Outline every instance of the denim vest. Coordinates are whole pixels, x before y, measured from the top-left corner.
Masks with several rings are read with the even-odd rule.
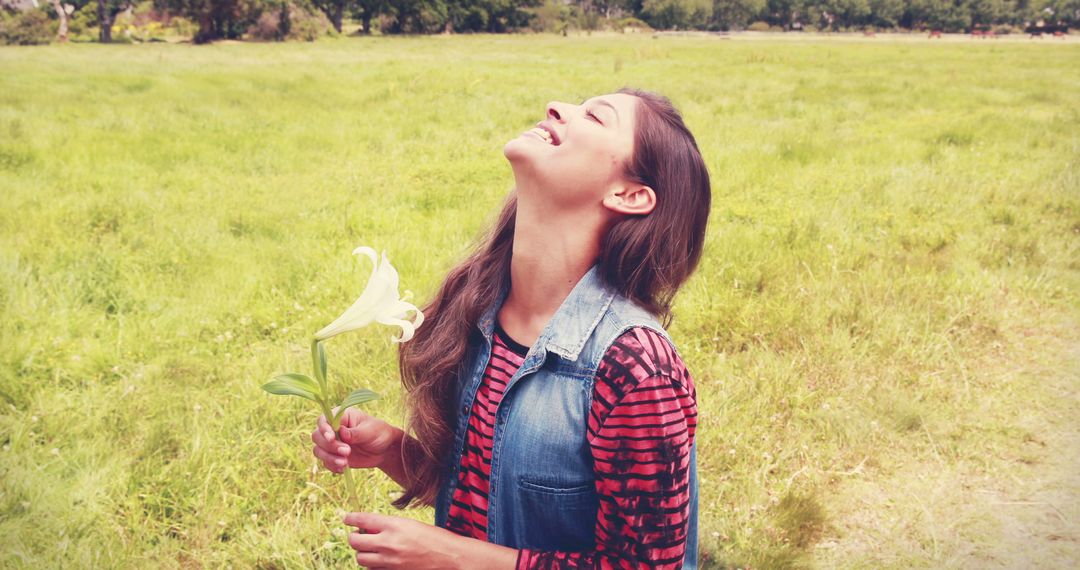
[[[509,380],[495,415],[489,494],[487,542],[511,547],[541,550],[584,551],[595,549],[595,527],[599,505],[587,428],[596,371],[608,347],[625,331],[636,326],[650,327],[671,339],[654,316],[604,284],[595,263],[573,288],[527,354],[521,366]],[[459,479],[461,456],[474,399],[490,356],[495,316],[509,291],[505,284],[492,305],[478,319],[479,341],[470,342],[457,384],[457,419],[448,472],[444,476],[435,505],[435,525],[445,529],[451,500]],[[696,441],[690,452],[689,476],[690,498],[684,569],[697,569],[697,511]]]

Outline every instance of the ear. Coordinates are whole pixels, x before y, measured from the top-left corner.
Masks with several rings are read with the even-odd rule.
[[[640,215],[648,214],[655,208],[656,202],[655,193],[651,187],[642,185],[630,185],[613,189],[603,200],[603,205],[609,209],[623,214]]]

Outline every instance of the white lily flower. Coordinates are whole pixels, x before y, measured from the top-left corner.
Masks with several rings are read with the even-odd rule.
[[[382,254],[381,265],[374,249],[365,245],[354,249],[353,254],[364,254],[372,260],[374,269],[361,295],[344,313],[331,323],[316,333],[315,337],[316,341],[323,341],[339,334],[361,328],[373,322],[401,327],[403,333],[398,337],[391,337],[392,342],[401,343],[410,340],[423,321],[423,314],[416,306],[404,300],[411,296],[411,292],[407,290],[404,299],[398,293],[399,279],[397,271],[390,263],[384,250]],[[412,320],[407,320],[406,316],[411,310],[415,315]]]

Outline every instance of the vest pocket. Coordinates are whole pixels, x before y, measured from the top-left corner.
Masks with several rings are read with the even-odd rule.
[[[578,551],[594,549],[595,545],[595,529],[599,500],[595,490],[595,481],[591,480],[583,483],[566,485],[559,483],[532,481],[522,478],[517,481],[523,509],[520,515],[524,520],[530,548],[549,550]]]

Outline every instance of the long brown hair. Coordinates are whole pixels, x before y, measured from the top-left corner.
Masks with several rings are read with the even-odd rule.
[[[617,91],[639,98],[633,155],[625,166],[625,178],[652,187],[658,199],[650,214],[626,216],[613,223],[601,241],[600,273],[607,284],[661,319],[664,327],[670,327],[672,299],[700,262],[711,201],[709,174],[695,140],[672,103],[659,94],[628,87]],[[426,320],[410,342],[399,345],[399,368],[406,395],[407,418],[402,451],[408,485],[404,493],[391,504],[401,510],[414,502],[433,506],[447,467],[456,419],[456,388],[470,336],[480,315],[509,280],[517,202],[516,191],[510,191],[494,223],[468,257],[449,272],[432,301],[422,309]]]

